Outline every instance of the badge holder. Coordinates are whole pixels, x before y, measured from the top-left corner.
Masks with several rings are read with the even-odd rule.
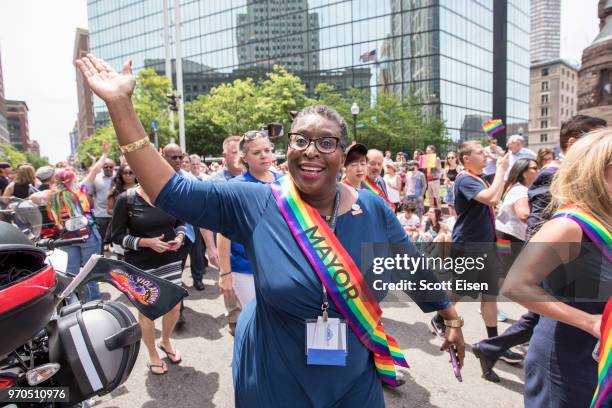
[[[306,347],[307,365],[346,366],[347,346],[346,322],[342,319],[338,318],[329,318],[327,310],[329,305],[326,288],[322,284],[322,289],[323,301],[321,305],[322,315],[315,320],[311,319],[306,321]],[[337,214],[339,203],[339,190],[337,190],[334,205],[334,210],[330,224],[330,228],[334,231],[336,222]]]
[[[327,311],[327,301],[322,305],[323,315],[318,317],[316,320],[312,319],[306,321],[306,353],[308,365],[319,365],[346,366],[347,346],[346,322],[342,319],[336,318],[329,318]]]

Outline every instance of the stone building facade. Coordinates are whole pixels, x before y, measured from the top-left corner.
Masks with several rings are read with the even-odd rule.
[[[600,21],[600,32],[591,45],[583,51],[582,66],[578,75],[578,113],[602,118],[612,124],[612,0],[600,0],[598,6]]]

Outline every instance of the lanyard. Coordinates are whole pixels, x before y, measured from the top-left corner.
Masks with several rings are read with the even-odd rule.
[[[334,203],[333,211],[331,219],[328,223],[331,230],[335,233],[335,228],[337,220],[337,215],[339,206],[340,196],[340,190],[337,186],[336,193]],[[323,301],[321,307],[324,322],[328,320],[328,314],[327,310],[329,306],[327,292],[325,287],[322,283],[322,295]]]

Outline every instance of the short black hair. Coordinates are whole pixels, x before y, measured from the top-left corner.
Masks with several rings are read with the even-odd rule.
[[[7,162],[0,162],[0,169],[4,169],[11,168],[11,165]]]
[[[346,122],[342,116],[334,109],[324,105],[312,105],[304,108],[300,111],[293,115],[292,126],[303,116],[311,115],[318,115],[326,118],[336,123],[339,127],[341,132],[340,137],[340,143],[343,150],[345,149],[348,144],[348,128]]]

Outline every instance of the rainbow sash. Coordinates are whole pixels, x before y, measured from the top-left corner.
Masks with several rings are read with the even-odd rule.
[[[602,317],[600,346],[599,353],[598,378],[598,385],[595,391],[590,407],[593,408],[605,408],[612,400],[612,375],[611,371],[612,361],[612,298],[607,303]]]
[[[373,352],[376,369],[382,381],[393,386],[399,385],[395,366],[409,367],[396,341],[385,333],[381,321],[382,311],[355,263],[333,232],[315,209],[302,200],[293,181],[288,175],[272,183],[272,190],[282,214],[292,234],[312,267],[327,290],[328,294],[351,328],[366,348]]]
[[[551,218],[551,219],[563,217],[568,218],[578,223],[582,230],[604,255],[608,260],[612,261],[612,235],[600,221],[587,212],[577,207],[573,207],[557,211]]]
[[[362,190],[363,189],[367,189],[371,191],[381,197],[392,209],[394,211],[396,210],[396,206],[391,202],[389,200],[384,192],[374,183],[369,180],[367,175],[361,183]]]
[[[511,242],[512,241],[499,238],[496,241],[496,253],[502,255],[510,255],[511,253]]]

